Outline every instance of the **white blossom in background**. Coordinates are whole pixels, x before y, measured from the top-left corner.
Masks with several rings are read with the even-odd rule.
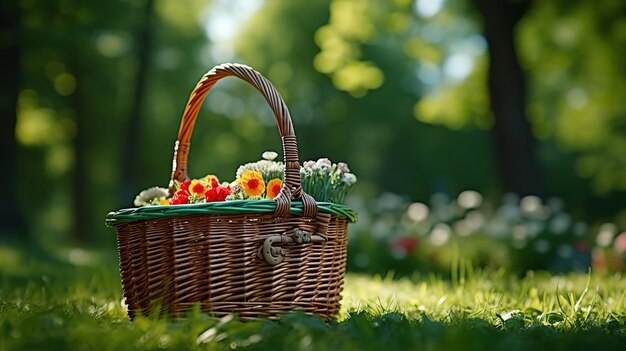
[[[617,233],[617,226],[612,223],[605,223],[600,226],[598,233],[596,237],[596,244],[601,247],[606,247],[610,246],[614,238]]]

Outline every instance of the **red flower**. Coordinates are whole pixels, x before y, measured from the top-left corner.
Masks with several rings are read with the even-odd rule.
[[[184,190],[185,192],[189,193],[189,187],[192,181],[188,180],[184,182],[183,182],[180,187],[180,190]]]
[[[218,186],[207,190],[205,193],[205,198],[206,202],[208,202],[225,201],[227,196],[230,195],[230,190],[228,187]]]
[[[205,193],[205,201],[208,202],[213,202],[218,201],[217,192],[217,188],[209,188]]]
[[[225,201],[227,196],[231,194],[230,188],[226,187],[217,187],[217,193],[218,201]]]
[[[185,190],[181,189],[177,191],[172,199],[168,202],[172,205],[186,204],[189,203],[189,193]]]
[[[218,186],[219,186],[219,182],[218,178],[214,175],[208,175],[204,178],[203,182],[210,188],[214,188]]]

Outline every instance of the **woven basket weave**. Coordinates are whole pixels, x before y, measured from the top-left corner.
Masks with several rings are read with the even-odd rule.
[[[155,312],[180,315],[198,303],[202,310],[217,316],[235,313],[242,319],[273,318],[282,313],[299,310],[328,319],[334,318],[338,312],[346,265],[348,223],[355,220],[355,213],[346,206],[330,203],[318,203],[301,189],[300,167],[296,139],[289,112],[282,98],[269,81],[249,67],[238,64],[221,64],[205,74],[192,92],[183,115],[174,151],[171,190],[174,182],[187,180],[187,159],[190,137],[202,103],[207,93],[222,77],[235,76],[254,86],[266,99],[274,113],[282,141],[285,166],[285,181],[279,195],[273,200],[245,200],[170,206],[152,206],[120,210],[108,214],[106,222],[116,228],[122,284],[130,318]]]

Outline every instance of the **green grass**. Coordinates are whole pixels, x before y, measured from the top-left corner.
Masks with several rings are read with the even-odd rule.
[[[294,313],[282,317],[278,322],[260,321],[242,323],[231,318],[216,319],[192,310],[186,320],[176,321],[153,317],[141,317],[130,323],[121,302],[121,294],[116,255],[78,250],[47,250],[0,243],[0,350],[41,349],[114,350],[137,349],[204,349],[219,350],[240,349],[277,350],[399,350],[416,349],[439,350],[512,350],[535,349],[568,350],[600,350],[621,349],[626,341],[626,279],[618,275],[575,274],[563,276],[535,273],[521,279],[501,271],[475,272],[466,269],[449,281],[432,276],[398,279],[347,274],[342,311],[337,322],[327,324],[317,318]]]

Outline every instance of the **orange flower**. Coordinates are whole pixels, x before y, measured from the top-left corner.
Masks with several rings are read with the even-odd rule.
[[[277,178],[270,180],[267,185],[267,198],[272,199],[274,199],[280,192],[283,184],[281,180]]]
[[[257,196],[262,195],[265,189],[265,184],[263,180],[262,176],[258,171],[244,171],[243,173],[238,181],[244,193],[249,196]]]

